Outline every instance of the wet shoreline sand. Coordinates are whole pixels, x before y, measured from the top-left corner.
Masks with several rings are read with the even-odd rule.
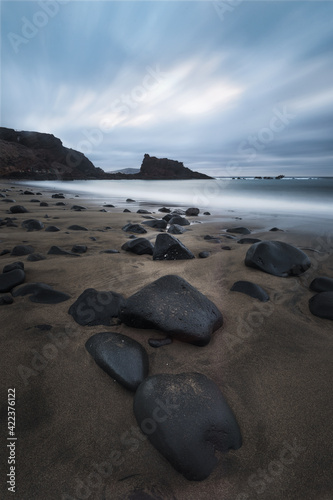
[[[1,218],[15,217],[18,227],[0,227],[0,251],[21,244],[31,245],[47,259],[30,263],[26,257],[0,256],[2,266],[19,260],[24,262],[27,282],[42,282],[70,295],[70,300],[54,305],[32,303],[25,297],[17,297],[11,305],[1,306],[2,375],[1,400],[6,401],[8,388],[16,387],[17,451],[17,496],[21,499],[51,499],[142,500],[157,499],[169,500],[215,499],[236,500],[257,499],[278,500],[283,499],[328,500],[331,495],[330,459],[332,455],[331,394],[332,366],[331,362],[332,322],[314,316],[309,312],[310,282],[317,276],[333,276],[332,223],[328,221],[259,216],[251,217],[236,212],[220,215],[189,217],[192,223],[184,234],[177,236],[195,255],[196,259],[176,261],[153,261],[150,255],[137,256],[121,250],[129,235],[120,229],[128,222],[139,223],[143,220],[135,204],[127,204],[132,213],[125,213],[116,208],[106,208],[107,212],[99,212],[103,207],[83,196],[76,197],[66,193],[64,200],[51,198],[52,191],[42,191],[42,196],[20,194],[21,186],[9,181],[0,185],[0,190],[12,188],[4,194],[15,199],[15,203],[0,202]],[[196,371],[204,374],[217,383],[235,414],[243,434],[243,445],[239,450],[217,455],[220,461],[209,478],[201,482],[189,482],[173,469],[139,431],[132,410],[134,395],[115,382],[94,363],[84,348],[85,341],[93,334],[102,331],[117,331],[138,340],[149,353],[150,374]],[[155,349],[148,345],[147,338],[164,336],[160,333],[130,328],[125,325],[85,327],[78,326],[67,312],[69,307],[85,289],[112,290],[128,297],[145,285],[166,274],[177,274],[197,288],[216,304],[224,316],[224,325],[213,336],[209,346],[198,347],[175,341],[170,345]],[[280,278],[244,266],[244,257],[249,246],[226,237],[226,228],[246,225],[254,238],[284,241],[304,249],[311,260],[312,267],[300,277]],[[261,285],[271,296],[266,304],[229,289],[237,280],[249,280]],[[70,250],[74,244],[87,244],[88,252],[80,257],[46,255],[53,244]],[[27,231],[21,227],[21,221],[31,218],[42,220],[44,225],[58,225],[60,232]],[[11,205],[23,205],[30,211],[25,214],[6,214]],[[48,202],[48,208],[29,202],[33,197]],[[67,230],[73,223],[85,226],[89,231]],[[149,229],[145,236],[154,243],[158,231]],[[206,234],[218,237],[222,243],[214,243],[203,239]],[[70,209],[73,204],[86,206],[87,210],[77,212]],[[1,451],[2,463],[7,463],[5,445],[2,441]],[[211,251],[207,259],[197,258],[200,251]],[[119,250],[118,254],[99,253],[111,248]],[[2,483],[3,499],[10,494]],[[284,231],[268,231],[274,225]],[[157,211],[151,215],[158,218],[164,215]],[[61,200],[66,206],[55,206]],[[40,325],[51,325],[50,331]]]

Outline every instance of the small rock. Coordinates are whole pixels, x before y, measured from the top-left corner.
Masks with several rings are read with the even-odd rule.
[[[30,283],[15,290],[12,294],[14,297],[21,296],[30,295],[29,300],[33,302],[47,304],[57,304],[67,300],[72,297],[68,294],[55,290],[50,286],[43,283]]]
[[[145,209],[140,209],[135,213],[142,214],[150,214],[152,213],[147,210]]]
[[[168,345],[172,343],[172,338],[168,337],[161,339],[148,339],[148,343],[151,347],[156,348],[162,347],[163,346]]]
[[[9,305],[13,303],[14,301],[12,296],[8,294],[1,294],[0,297],[0,306],[3,305]]]
[[[66,203],[62,202],[58,202],[54,205],[57,206],[66,206]]]
[[[48,254],[53,255],[67,255],[79,257],[78,253],[70,252],[58,246],[53,246],[49,249]]]
[[[226,230],[227,232],[239,234],[250,234],[251,232],[248,228],[242,227],[236,227],[234,228],[230,228]]]
[[[16,261],[3,267],[3,273],[9,272],[14,270],[16,269],[20,269],[24,271],[24,263],[20,261]]]
[[[87,210],[87,208],[83,206],[77,205],[73,205],[71,208],[71,210],[78,211]]]
[[[171,224],[167,232],[171,234],[182,234],[186,231],[187,231],[184,227],[177,224]]]
[[[180,226],[190,225],[190,223],[186,218],[179,216],[173,216],[169,221],[170,225],[175,224],[182,225]]]
[[[123,231],[128,232],[139,234],[143,234],[148,232],[147,231],[144,227],[140,226],[142,225],[129,223],[123,227],[122,228]]]
[[[135,200],[129,198],[125,200],[127,201],[125,202],[128,202],[133,203],[131,202],[135,203]]]
[[[283,230],[276,227],[271,228],[269,231],[274,231],[272,232],[277,231],[283,231]]]
[[[25,195],[33,195],[35,194],[31,191],[27,190],[22,193]]]
[[[211,215],[211,213],[209,212],[204,212],[204,215]]]
[[[26,245],[18,245],[14,247],[11,253],[11,255],[15,256],[19,256],[28,255],[34,252],[34,248],[32,246]]]
[[[44,228],[44,224],[40,221],[35,219],[30,219],[22,222],[22,227],[27,229],[29,231],[34,231],[34,230],[38,231]]]
[[[40,206],[43,207],[48,207],[49,205],[47,202],[43,201],[44,202],[40,202]]]
[[[66,197],[61,193],[56,193],[58,194],[54,194],[53,193],[52,198],[57,199],[63,199]]]
[[[110,254],[114,254],[121,253],[118,250],[114,249],[106,249],[108,250],[104,250],[99,253],[103,253]]]
[[[86,253],[87,251],[87,246],[85,245],[75,245],[73,246],[71,251],[75,253]]]
[[[224,250],[229,250],[227,251],[231,250],[231,247],[229,246],[222,246],[221,249]]]
[[[114,332],[102,332],[96,334],[89,338],[85,345],[86,349],[91,355],[99,366],[110,376],[131,391],[135,391],[148,375],[149,365],[148,354],[141,344],[127,336]]]
[[[1,251],[0,256],[2,256],[10,253],[12,252],[8,249],[5,249]]]
[[[9,208],[10,212],[14,214],[23,213],[28,213],[28,211],[24,206],[18,205],[16,205]]]
[[[159,207],[158,211],[164,213],[169,213],[172,211],[168,208],[164,207],[160,208]]]
[[[19,285],[24,282],[25,278],[25,273],[22,269],[16,268],[17,269],[0,274],[0,293],[4,293],[9,292],[16,286]]]
[[[154,219],[152,220],[147,220],[142,223],[143,224],[153,228],[161,229],[165,229],[167,226],[167,221],[166,221],[162,219]]]
[[[82,231],[87,231],[89,230],[85,227],[78,225],[72,225],[68,227],[69,230]]]
[[[325,291],[313,296],[309,301],[309,308],[311,313],[321,318],[333,320],[333,291]]]
[[[136,238],[131,240],[130,240],[123,244],[121,248],[126,251],[131,252],[138,255],[148,254],[149,255],[153,255],[153,250],[154,248],[152,244],[148,239],[144,238]]]
[[[45,229],[45,232],[57,232],[61,230],[57,227],[58,226],[51,225],[49,226]]]
[[[28,261],[34,262],[44,260],[47,258],[45,256],[39,253],[32,253],[34,254],[30,254],[27,258]]]
[[[261,241],[260,239],[254,238],[243,238],[239,240],[238,239],[237,243],[242,244],[253,244]]]
[[[208,258],[210,256],[210,252],[206,251],[203,251],[199,253],[199,257],[202,258]]]
[[[311,282],[310,286],[310,290],[312,290],[316,292],[324,292],[333,291],[333,278],[325,277],[317,277]]]
[[[268,295],[264,289],[258,285],[248,281],[236,281],[232,286],[230,290],[240,292],[246,294],[263,302],[267,302],[269,300],[269,296]]]
[[[190,216],[198,216],[200,212],[201,211],[197,208],[189,208],[185,211],[185,215]]]
[[[32,199],[31,198],[30,203],[40,203],[40,200],[36,199]]]
[[[123,212],[126,213],[130,213],[132,212],[128,209],[124,209]]]

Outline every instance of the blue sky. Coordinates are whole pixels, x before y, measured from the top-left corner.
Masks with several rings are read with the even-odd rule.
[[[333,175],[333,1],[251,1],[247,0],[205,1],[50,1],[27,1],[1,0],[1,126],[52,133],[63,141],[64,145],[84,152],[95,165],[107,170],[141,166],[144,153],[183,161],[187,167],[214,175]]]

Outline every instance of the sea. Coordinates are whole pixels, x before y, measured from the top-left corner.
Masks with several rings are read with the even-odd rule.
[[[236,212],[251,215],[269,215],[274,216],[287,214],[296,216],[311,217],[333,220],[333,177],[327,177],[267,179],[245,178],[238,179],[225,177],[221,178],[202,180],[91,180],[79,181],[25,181],[20,183],[40,190],[49,189],[69,195],[87,197],[97,204],[112,204],[119,208],[129,208],[128,199],[135,200],[137,206],[155,208],[164,206],[172,208],[179,208],[198,207],[201,212],[208,211],[219,215],[229,212]]]

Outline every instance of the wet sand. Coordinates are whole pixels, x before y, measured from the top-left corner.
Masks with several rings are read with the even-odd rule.
[[[23,500],[68,500],[73,499],[112,500],[243,500],[252,499],[275,500],[329,500],[332,496],[331,462],[332,458],[332,321],[318,318],[309,312],[308,301],[313,294],[308,285],[317,276],[333,276],[333,226],[327,221],[287,221],[276,217],[248,217],[244,214],[232,213],[193,217],[188,231],[178,237],[195,255],[196,259],[175,261],[153,261],[150,255],[137,256],[121,250],[129,235],[120,229],[128,222],[139,223],[143,220],[134,203],[127,206],[133,213],[124,213],[116,207],[100,213],[102,206],[85,198],[67,194],[65,200],[51,199],[51,191],[44,191],[42,196],[23,195],[19,190],[24,188],[9,181],[0,187],[16,203],[4,203],[0,197],[0,218],[15,217],[18,227],[0,226],[0,252],[20,244],[31,245],[47,259],[36,262],[7,254],[0,257],[1,268],[15,261],[25,262],[26,283],[43,282],[71,295],[71,300],[53,305],[32,303],[27,296],[14,298],[14,304],[0,307],[2,360],[1,367],[1,464],[7,464],[7,390],[16,388],[16,498]],[[235,414],[242,432],[243,445],[239,450],[217,455],[220,461],[209,478],[201,482],[190,482],[177,472],[152,446],[138,428],[132,409],[133,394],[114,381],[96,365],[83,346],[92,334],[103,331],[118,331],[142,343],[149,355],[151,374],[195,371],[205,374],[217,383]],[[198,347],[175,341],[170,345],[155,349],[148,345],[148,337],[163,337],[162,332],[133,329],[125,325],[80,327],[68,313],[68,308],[85,289],[112,290],[128,297],[145,285],[166,274],[177,274],[197,288],[216,304],[224,316],[224,326],[215,332],[208,346]],[[226,237],[226,228],[246,225],[254,238],[284,241],[304,249],[313,264],[301,277],[279,278],[245,266],[244,257],[249,246]],[[261,285],[269,294],[271,301],[264,303],[243,294],[229,291],[232,285],[237,280],[249,280]],[[46,254],[53,244],[70,250],[74,244],[87,244],[88,252],[79,257]],[[42,220],[44,225],[58,225],[60,232],[27,231],[21,227],[21,221],[31,218]],[[13,205],[24,205],[30,213],[13,215],[5,212]],[[2,475],[1,498],[12,498],[13,494],[9,492]],[[202,238],[208,234],[220,238],[223,243],[213,243]],[[67,230],[71,224],[84,225],[89,231]],[[147,238],[154,242],[158,231],[148,228]],[[73,204],[84,205],[88,210],[78,212],[71,210]],[[49,202],[48,208],[29,201],[34,198]],[[207,259],[198,258],[199,251],[211,251]],[[99,253],[108,249],[118,249],[118,254]],[[274,225],[285,231],[268,231]],[[60,201],[67,203],[62,207],[55,204]]]

